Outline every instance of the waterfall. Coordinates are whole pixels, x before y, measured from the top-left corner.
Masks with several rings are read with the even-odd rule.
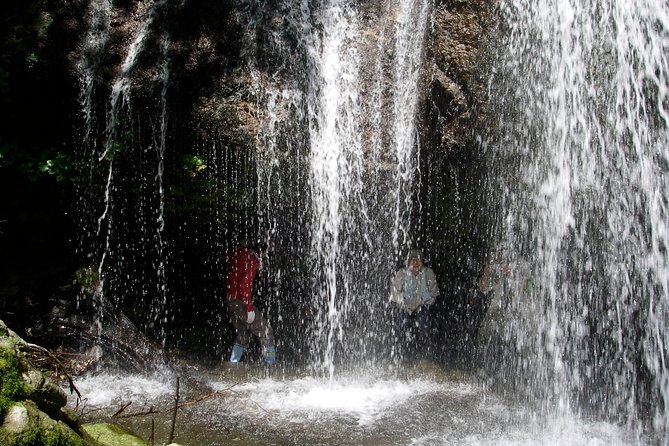
[[[419,94],[418,81],[420,74],[421,63],[424,58],[423,43],[427,27],[429,2],[425,1],[400,2],[395,40],[396,65],[394,74],[393,109],[393,144],[397,158],[396,169],[397,180],[394,191],[395,200],[395,221],[393,235],[393,241],[396,247],[410,245],[411,238],[407,231],[407,226],[401,222],[408,221],[411,209],[411,198],[410,190],[406,185],[412,181],[418,155],[414,150],[417,140],[414,125],[417,110]],[[397,256],[401,257],[403,253],[397,252]]]
[[[342,0],[292,1],[241,0],[216,8],[243,38],[230,55],[212,51],[208,57],[219,58],[227,77],[220,85],[235,77],[242,86],[236,93],[217,92],[215,87],[193,93],[202,103],[170,118],[171,83],[191,82],[189,69],[180,70],[175,64],[190,64],[216,44],[228,41],[228,33],[201,32],[202,41],[193,46],[182,43],[175,19],[202,11],[188,2],[153,0],[123,6],[97,0],[91,2],[89,30],[82,45],[80,69],[84,143],[91,171],[86,207],[93,213],[82,249],[96,266],[107,303],[119,309],[134,301],[132,318],[164,341],[165,329],[171,322],[169,313],[187,298],[170,294],[169,283],[178,282],[182,269],[170,270],[168,257],[194,248],[188,238],[227,243],[256,235],[272,244],[271,276],[258,282],[259,302],[283,336],[278,347],[288,357],[296,357],[331,377],[337,364],[351,366],[399,356],[392,347],[387,305],[391,273],[402,263],[413,238],[411,222],[419,152],[416,123],[426,37],[431,1],[354,2]],[[220,116],[238,116],[242,104],[247,108],[257,149],[246,159],[242,128],[237,139],[211,143],[208,138],[228,138],[227,129],[199,130],[186,121],[209,120],[225,126]],[[195,187],[208,187],[207,199],[218,197],[208,216],[177,214],[179,228],[169,232],[165,212],[180,206],[178,193],[195,193]],[[211,217],[211,234],[188,233],[188,221]],[[166,172],[192,175],[196,180],[187,187],[163,176]],[[222,255],[211,267],[207,287],[218,286]],[[185,129],[186,136],[171,135],[168,124]],[[256,185],[245,184],[253,170],[258,173]],[[98,83],[109,86],[103,93],[94,89]],[[191,140],[205,134],[202,146]],[[189,296],[191,285],[179,282]],[[181,89],[173,96],[186,98]]]
[[[291,261],[277,266],[274,279],[284,287],[276,296],[276,307],[281,308],[279,323],[289,325],[297,341],[310,332],[309,340],[299,346],[283,345],[284,350],[308,351],[314,368],[332,377],[336,366],[377,361],[377,356],[386,356],[390,338],[386,307],[390,276],[411,242],[412,179],[416,171],[417,143],[415,124],[423,45],[429,17],[429,1],[389,2],[380,7],[335,0],[284,5],[280,10],[289,32],[280,32],[275,21],[268,19],[272,51],[283,54],[273,76],[256,75],[261,120],[259,140],[261,151],[258,161],[261,225],[276,233],[275,249]],[[250,40],[247,50],[254,55],[258,48]],[[296,36],[297,43],[292,45],[285,35]],[[285,68],[291,64],[302,64],[300,70]],[[257,54],[252,67],[260,65]]]
[[[103,313],[113,307],[120,307],[126,293],[133,286],[117,274],[108,274],[111,269],[118,273],[118,263],[127,263],[126,253],[141,250],[124,239],[136,229],[140,240],[149,247],[146,251],[156,253],[152,278],[140,278],[143,287],[155,282],[158,296],[155,306],[148,302],[152,317],[164,327],[167,302],[164,229],[165,196],[163,177],[167,133],[168,113],[167,101],[170,72],[170,38],[166,29],[156,36],[158,48],[155,75],[151,82],[159,87],[156,125],[146,146],[139,139],[137,117],[132,115],[131,97],[140,59],[146,56],[146,49],[157,28],[167,26],[158,20],[170,2],[166,0],[137,4],[133,18],[139,22],[129,35],[122,62],[114,74],[109,90],[102,89],[107,74],[108,52],[114,51],[111,25],[120,12],[107,0],[94,0],[89,5],[88,30],[80,46],[80,55],[77,67],[80,80],[80,102],[83,131],[81,155],[89,169],[87,175],[89,182],[80,195],[82,213],[96,213],[96,223],[83,221],[81,250],[94,265],[101,282],[95,298],[98,332],[103,328]],[[141,195],[120,186],[124,183],[145,181],[151,171],[155,171],[156,190]],[[126,214],[135,212],[134,228],[126,227]],[[145,155],[147,147],[153,149],[153,159]],[[106,102],[100,98],[106,92],[108,97]],[[127,170],[128,160],[135,169]],[[131,255],[146,256],[146,252]],[[105,110],[98,106],[104,101]],[[154,219],[149,213],[156,211]]]
[[[137,59],[144,49],[147,37],[155,19],[157,12],[168,0],[160,0],[151,5],[151,8],[139,28],[132,42],[129,46],[126,56],[122,64],[118,75],[112,85],[106,131],[106,143],[103,151],[99,156],[100,161],[107,157],[109,151],[113,149],[114,138],[116,136],[118,113],[123,104],[119,104],[119,101],[130,101],[130,92],[132,83],[131,76],[136,66]]]
[[[80,56],[76,66],[80,87],[79,104],[83,121],[83,135],[81,144],[79,148],[81,158],[88,167],[88,171],[82,174],[88,177],[92,177],[97,156],[96,119],[95,101],[100,65],[109,39],[111,15],[111,4],[109,0],[98,0],[90,3],[87,19],[88,30],[80,45]],[[88,211],[87,194],[85,189],[81,188],[78,194],[81,209]],[[88,251],[87,244],[94,237],[87,233],[78,247],[79,251]],[[92,264],[87,267],[99,274],[99,265]],[[97,320],[97,326],[98,334],[101,329],[101,321]],[[89,215],[82,220],[89,220],[95,216]],[[89,260],[93,256],[89,253]],[[92,224],[88,223],[89,230]]]
[[[507,277],[496,298],[502,310],[494,324],[483,327],[491,374],[500,382],[513,383],[534,401],[559,407],[566,412],[595,411],[622,423],[648,422],[656,432],[668,432],[669,372],[667,368],[669,335],[669,206],[668,202],[669,82],[669,8],[666,1],[583,0],[500,1],[501,41],[492,60],[489,88],[491,119],[483,141],[489,162],[491,206],[497,214],[491,263],[503,264]]]
[[[435,2],[428,0],[241,0],[207,3],[161,0],[121,3],[93,0],[79,64],[84,157],[88,163],[93,219],[89,257],[102,281],[96,298],[120,312],[170,352],[191,354],[218,373],[192,372],[227,389],[241,379],[242,398],[218,399],[187,407],[194,443],[224,442],[237,433],[220,427],[223,419],[254,440],[307,444],[566,443],[642,444],[667,433],[669,312],[667,53],[669,44],[666,0],[643,0],[632,5],[620,0],[499,0],[499,36],[487,59],[490,77],[484,125],[480,130],[489,199],[489,262],[496,272],[493,296],[480,333],[481,375],[430,361],[403,362],[401,347],[407,340],[395,338],[388,300],[390,279],[421,232],[430,236],[441,254],[478,243],[450,243],[465,231],[444,235],[446,218],[468,226],[462,215],[480,203],[468,204],[467,169],[476,163],[473,184],[478,178],[478,153],[455,160],[437,150],[421,151],[420,140],[439,145],[438,138],[418,138],[418,120],[428,129],[440,125],[420,98],[435,99],[436,84],[425,86],[433,68],[464,92],[470,79],[427,59],[425,46],[435,6],[439,28],[469,2]],[[226,328],[224,252],[234,242],[255,236],[272,247],[267,266],[254,283],[255,302],[274,327],[280,365],[255,368],[255,344],[247,350],[246,365],[218,364],[233,340]],[[445,280],[438,316],[455,324],[440,323],[439,341],[458,343],[447,336],[459,329],[460,299],[470,288],[458,281],[473,266],[477,251],[438,256],[444,271],[459,270]],[[411,221],[418,215],[434,220],[433,234]],[[272,416],[247,402],[261,394]],[[97,332],[104,332],[103,304],[98,300]],[[421,173],[418,160],[428,165],[438,158],[438,167]],[[444,100],[442,113],[461,101]],[[448,200],[426,195],[447,190]],[[421,210],[419,193],[430,205]],[[434,51],[443,50],[435,33]],[[483,375],[490,387],[477,385]]]
[[[309,86],[307,102],[309,122],[310,148],[310,175],[309,179],[313,213],[311,222],[312,244],[311,258],[316,266],[314,277],[315,283],[314,310],[319,320],[316,333],[318,345],[322,346],[322,360],[332,376],[334,369],[335,342],[344,340],[343,321],[349,311],[350,299],[350,278],[346,271],[342,271],[340,263],[345,241],[344,226],[355,218],[346,206],[359,201],[361,189],[362,152],[360,120],[358,104],[359,98],[358,81],[359,63],[356,47],[352,44],[358,40],[358,25],[354,15],[344,2],[335,1],[328,5],[324,5],[321,14],[322,33],[311,50],[316,59],[312,63],[315,69],[309,78],[314,82]],[[360,256],[362,252],[358,251],[349,254]]]

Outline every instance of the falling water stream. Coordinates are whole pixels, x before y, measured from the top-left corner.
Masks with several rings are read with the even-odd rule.
[[[486,142],[492,171],[490,186],[499,217],[495,260],[508,265],[524,289],[506,300],[507,312],[496,327],[489,326],[490,342],[504,344],[502,355],[492,358],[502,375],[522,388],[529,398],[568,413],[592,411],[636,427],[640,419],[652,420],[653,430],[667,434],[667,343],[669,339],[669,206],[668,202],[669,82],[669,9],[666,1],[546,1],[502,2],[501,15],[510,28],[490,83],[496,123]]]
[[[162,318],[157,325],[162,326],[165,319],[166,297],[164,223],[165,196],[163,182],[168,116],[167,96],[170,78],[169,34],[164,30],[159,36],[160,47],[155,80],[160,86],[156,122],[150,147],[155,174],[154,178],[137,177],[135,172],[121,172],[115,157],[119,153],[130,153],[137,131],[131,126],[133,76],[137,70],[138,61],[154,31],[155,25],[168,2],[164,0],[138,5],[136,15],[141,22],[129,39],[126,52],[119,68],[114,74],[110,93],[103,112],[97,111],[96,94],[101,82],[105,54],[110,45],[111,23],[114,19],[113,6],[108,0],[93,0],[89,6],[88,31],[81,45],[81,54],[77,66],[81,87],[80,101],[83,119],[84,135],[81,144],[82,158],[90,162],[87,176],[104,175],[104,190],[101,206],[93,206],[92,214],[96,213],[94,225],[82,223],[84,235],[82,244],[91,243],[93,239],[103,240],[101,248],[96,249],[81,245],[80,250],[86,253],[100,280],[96,296],[98,333],[103,329],[104,311],[122,302],[123,289],[108,294],[116,286],[106,286],[107,272],[113,268],[113,262],[124,261],[123,231],[115,220],[119,210],[135,207],[137,227],[146,232],[143,237],[157,254],[155,270],[159,298],[151,308],[152,318]],[[155,199],[157,206],[142,202],[129,204],[133,199],[121,194],[119,185],[130,175],[134,180],[156,185]],[[82,208],[89,206],[90,197],[82,193]],[[98,114],[104,114],[104,122],[98,123]],[[155,207],[157,216],[147,215]],[[138,167],[139,175],[145,173]],[[164,339],[164,333],[157,337]],[[154,234],[149,234],[154,227]]]
[[[316,2],[310,9],[304,3],[294,15],[295,24],[306,32],[297,50],[305,54],[305,82],[299,85],[308,144],[304,160],[307,165],[310,211],[301,223],[308,227],[309,259],[311,266],[311,305],[316,326],[307,327],[312,334],[311,348],[314,365],[332,377],[337,362],[362,362],[374,347],[359,339],[385,337],[389,331],[383,324],[383,318],[388,272],[400,250],[404,250],[408,242],[411,184],[416,140],[415,131],[415,115],[421,51],[427,20],[428,1],[388,3],[371,22],[364,23],[355,5],[344,1]],[[395,69],[382,72],[382,60],[388,50],[395,54]],[[376,93],[370,79],[381,83],[386,78],[393,89]],[[389,147],[377,154],[371,141],[388,141]],[[396,27],[386,36],[384,27],[392,18],[396,17]],[[275,164],[279,153],[270,153],[265,163]],[[269,212],[282,213],[280,197],[277,206]],[[278,215],[269,214],[268,219],[279,219]],[[300,196],[303,189],[292,189]]]
[[[483,326],[481,368],[401,361],[387,318],[388,277],[415,241],[410,221],[420,149],[417,133],[418,98],[433,2],[426,0],[374,2],[304,1],[275,3],[282,21],[261,24],[258,17],[248,17],[249,39],[241,43],[255,87],[259,125],[257,140],[257,208],[261,226],[284,261],[271,266],[274,294],[268,298],[267,313],[278,334],[278,350],[307,364],[265,368],[254,365],[193,366],[183,388],[175,441],[185,445],[257,444],[298,445],[505,445],[617,445],[661,443],[669,427],[664,407],[669,400],[667,357],[669,297],[667,184],[669,7],[661,1],[587,0],[500,1],[502,37],[490,60],[490,118],[481,138],[490,167],[490,211],[499,217],[490,235],[496,244],[490,258],[513,273],[495,298],[504,302]],[[98,373],[76,383],[96,417],[107,417],[130,400],[137,412],[150,407],[165,409],[148,417],[115,418],[148,439],[153,419],[156,439],[167,436],[176,373],[167,369],[147,376]],[[111,95],[106,144],[98,160],[109,163],[109,184],[113,179],[112,161],[104,160],[114,135],[119,97],[130,87],[128,73],[153,16],[135,38]],[[161,66],[160,134],[155,143],[160,160],[165,154],[169,65],[166,49]],[[268,73],[252,31],[261,25],[276,61],[291,61]],[[161,160],[156,178],[160,210],[164,204]],[[154,236],[163,257],[162,213]],[[263,9],[265,2],[249,1],[245,10]],[[162,262],[157,270],[161,285],[167,270]],[[90,81],[84,78],[84,92],[90,91]],[[105,211],[99,220],[112,224]]]
[[[273,274],[290,283],[303,282],[301,295],[276,295],[276,304],[284,309],[281,316],[287,319],[289,338],[294,341],[309,332],[304,348],[315,371],[333,377],[336,368],[374,362],[389,342],[386,300],[389,273],[412,241],[410,237],[412,178],[416,168],[416,114],[422,50],[428,19],[429,1],[386,2],[377,9],[344,1],[286,3],[282,26],[287,23],[291,32],[274,29],[272,47],[281,60],[300,60],[302,69],[287,71],[281,66],[271,78],[256,73],[261,121],[259,140],[261,151],[258,161],[261,225],[272,229],[277,255],[292,258],[287,270],[275,269]],[[297,45],[290,45],[283,40],[293,33],[299,36]],[[253,57],[253,42],[249,42],[249,66],[258,66]],[[310,316],[297,320],[289,315],[296,311]],[[292,309],[285,305],[286,300],[297,302]],[[300,350],[294,345],[283,345],[284,349]],[[303,268],[293,267],[303,261]]]

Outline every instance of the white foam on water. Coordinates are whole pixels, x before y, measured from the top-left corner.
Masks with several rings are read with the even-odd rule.
[[[373,438],[393,438],[397,445],[548,446],[617,446],[646,444],[624,428],[610,423],[582,419],[576,416],[542,415],[524,407],[510,404],[469,381],[457,380],[439,380],[426,375],[407,379],[385,378],[371,375],[364,377],[330,379],[323,377],[300,377],[292,379],[246,377],[241,383],[228,377],[210,382],[211,390],[222,391],[217,398],[204,401],[197,407],[196,415],[190,418],[188,429],[194,432],[210,432],[202,438],[218,434],[211,428],[212,422],[242,427],[252,436],[259,432],[291,439],[299,444],[357,444],[364,439],[373,445]],[[175,377],[169,373],[158,373],[148,376],[101,373],[78,379],[76,384],[89,407],[118,409],[121,404],[133,401],[133,407],[166,407],[173,403]],[[192,390],[183,384],[181,391],[185,394]]]
[[[360,381],[354,382],[325,380],[314,378],[302,378],[289,381],[278,381],[270,378],[237,386],[233,389],[240,394],[250,397],[264,409],[277,415],[295,420],[302,418],[311,419],[333,415],[354,417],[360,426],[372,424],[379,417],[385,415],[388,410],[419,396],[435,392],[473,393],[473,386],[465,385],[440,384],[420,379],[407,381],[395,380]],[[229,383],[218,383],[215,387],[224,388],[230,387]],[[257,408],[247,404],[249,412],[257,412]]]
[[[146,403],[156,401],[167,396],[173,396],[175,389],[175,380],[163,374],[155,374],[150,376],[134,375],[121,375],[109,373],[102,373],[83,377],[76,380],[75,384],[87,406],[104,407],[114,406],[120,403],[135,402]],[[69,395],[69,399],[73,400],[77,395]]]

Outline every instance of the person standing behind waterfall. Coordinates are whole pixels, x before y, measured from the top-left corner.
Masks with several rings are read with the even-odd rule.
[[[402,333],[408,331],[412,325],[417,326],[419,335],[425,342],[429,336],[431,324],[428,308],[435,300],[439,293],[439,289],[434,270],[424,265],[424,259],[422,253],[419,249],[411,249],[407,257],[407,266],[397,271],[392,280],[390,301],[396,303],[400,309],[396,328]]]
[[[253,303],[253,283],[258,273],[262,268],[262,258],[267,254],[267,245],[262,246],[257,252],[247,246],[247,243],[243,243],[227,255],[227,261],[229,266],[226,286],[227,302],[227,307],[230,320],[236,331],[236,336],[230,358],[230,362],[236,363],[241,360],[251,341],[251,335],[258,337],[261,343],[263,360],[267,363],[274,364],[276,360],[276,351],[272,328]]]

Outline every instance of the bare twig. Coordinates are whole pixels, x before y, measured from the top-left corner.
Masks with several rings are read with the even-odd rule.
[[[247,399],[250,401],[256,406],[263,411],[267,413],[271,413],[268,410],[263,407],[258,403],[252,399],[250,398]],[[233,391],[231,392],[235,393],[237,392]]]
[[[25,346],[33,350],[38,351],[47,355],[51,358],[60,366],[68,381],[69,385],[70,392],[75,392],[77,395],[79,401],[82,397],[81,394],[75,385],[71,377],[67,372],[65,367],[59,359],[51,352],[47,349],[38,345],[26,342]]]
[[[196,404],[207,399],[209,399],[213,397],[218,396],[228,391],[233,387],[237,385],[238,384],[233,384],[232,386],[209,393],[187,402],[182,403],[179,407],[184,407]]]
[[[177,411],[179,407],[179,377],[177,377],[176,384],[176,390],[175,401],[172,418],[171,428],[167,444],[171,444],[174,437],[174,433],[176,420]]]
[[[122,406],[119,410],[112,415],[112,417],[116,417],[122,413],[126,408],[132,404],[132,401],[130,401]]]
[[[178,404],[178,399],[173,409],[173,415],[177,409],[197,404],[208,399],[225,394],[227,392],[233,393],[234,395],[239,396],[239,394],[231,389],[238,384],[234,384],[226,388],[211,392],[189,401]],[[118,418],[128,418],[162,413],[166,410],[154,410],[152,406],[149,411],[139,412],[129,414],[119,415]],[[267,413],[271,413],[269,411],[256,402],[249,398],[248,399],[257,407]],[[177,398],[178,396],[178,390],[177,392]]]
[[[150,446],[154,446],[155,425],[155,418],[152,418],[151,423],[151,434],[149,438],[149,442]]]
[[[153,407],[149,407],[151,408],[147,411],[132,413],[118,416],[117,418],[129,418],[154,414],[158,414],[162,412],[163,411],[158,410],[154,410]]]

